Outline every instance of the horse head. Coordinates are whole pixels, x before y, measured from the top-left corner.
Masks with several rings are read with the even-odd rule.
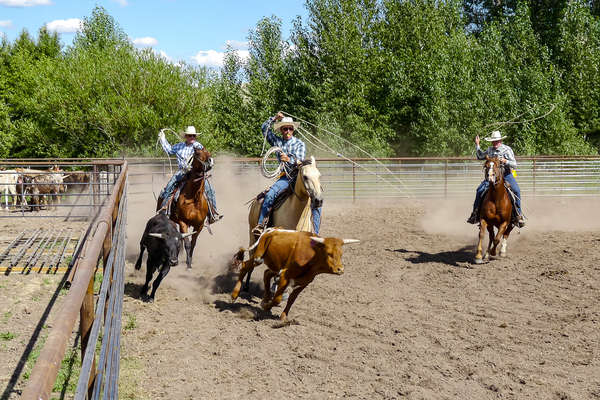
[[[484,164],[484,175],[485,179],[492,185],[496,185],[503,181],[503,173],[504,165],[499,161],[498,157],[489,158],[486,154],[486,161]]]
[[[321,207],[323,202],[323,191],[320,182],[320,173],[316,166],[316,162],[313,156],[311,156],[310,160],[303,160],[299,173],[300,178],[303,184],[304,189],[311,200],[313,207]]]
[[[212,168],[213,162],[210,152],[203,148],[197,148],[194,152],[191,163],[192,167],[192,171],[199,172],[203,173],[208,171]]]

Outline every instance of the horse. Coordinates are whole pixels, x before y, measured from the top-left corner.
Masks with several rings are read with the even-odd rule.
[[[208,214],[209,209],[208,202],[204,190],[205,180],[208,172],[211,168],[212,162],[210,153],[204,149],[195,149],[191,164],[191,170],[176,202],[170,204],[171,211],[170,217],[179,227],[180,232],[185,236],[190,226],[194,232],[191,238],[184,238],[184,245],[186,253],[186,258],[187,268],[191,270],[191,263],[197,238],[204,226],[204,222]],[[157,211],[161,209],[162,203],[162,196],[159,196],[157,203]]]
[[[489,234],[489,242],[485,257],[496,256],[497,247],[501,242],[500,253],[501,258],[506,256],[507,239],[514,226],[511,221],[512,217],[513,207],[509,194],[505,187],[504,174],[504,167],[497,157],[491,158],[488,155],[484,164],[484,174],[485,178],[489,183],[489,188],[482,202],[479,213],[480,221],[480,227],[479,238],[475,263],[480,265],[483,261],[482,252],[482,244],[486,228]],[[497,233],[494,235],[494,228],[497,228]]]
[[[317,168],[315,159],[311,156],[310,160],[305,160],[298,168],[298,175],[293,190],[293,195],[289,196],[279,208],[273,212],[271,217],[272,225],[280,228],[301,231],[313,232],[313,228],[311,216],[311,204],[322,205],[323,198],[322,194],[323,192],[320,180],[321,174]],[[251,203],[248,216],[249,234],[249,248],[253,245],[257,238],[252,231],[256,224],[257,226],[262,204],[255,198]],[[251,274],[255,265],[252,265],[248,272],[244,290],[249,292]],[[250,259],[253,259],[252,254],[250,254]]]

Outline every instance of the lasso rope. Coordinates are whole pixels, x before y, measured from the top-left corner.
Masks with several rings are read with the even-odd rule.
[[[483,127],[482,129],[486,129],[495,126],[499,127],[507,125],[519,124],[523,124],[535,121],[544,118],[553,112],[556,108],[556,104],[551,104],[550,110],[543,114],[537,117],[527,120],[519,121],[515,121],[519,118],[527,113],[527,111],[521,114],[511,120],[507,121],[494,122]]]
[[[386,170],[394,179],[399,184],[402,186],[403,190],[400,190],[397,185],[392,182],[390,182],[378,173],[370,170],[364,166],[356,162],[336,151],[316,136],[312,134],[306,129],[298,128],[298,130],[304,137],[305,140],[310,136],[314,140],[320,143],[321,146],[316,145],[309,140],[307,140],[311,144],[322,151],[333,154],[337,157],[341,158],[377,177],[395,189],[403,193],[408,197],[412,197],[403,181],[396,177],[392,171],[384,164],[376,158],[370,153],[353,143],[339,135],[318,126],[303,119],[286,112],[282,110],[282,113],[306,124],[322,130],[327,133],[349,144],[363,153],[373,160]]]
[[[283,164],[284,163],[280,162],[275,170],[269,170],[266,165],[270,156],[274,153],[278,152],[283,153],[283,151],[280,147],[274,146],[269,149],[264,155],[261,162],[261,173],[264,177],[269,179],[273,179],[277,177],[281,174],[283,168]]]
[[[315,147],[322,151],[332,153],[337,155],[335,156],[342,158],[350,163],[355,166],[366,171],[370,174],[375,176],[381,180],[392,188],[404,194],[408,197],[413,197],[408,193],[408,189],[402,181],[398,180],[399,183],[404,186],[405,190],[401,190],[398,185],[394,183],[389,181],[376,171],[375,172],[362,165],[347,157],[338,152],[336,152],[325,143],[317,137],[309,132],[309,131],[299,127],[298,130],[302,135],[305,140]],[[321,143],[325,148],[319,146],[311,141],[308,137],[311,137],[315,140]]]

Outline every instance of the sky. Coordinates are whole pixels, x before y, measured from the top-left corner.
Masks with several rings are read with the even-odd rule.
[[[274,15],[282,20],[283,37],[288,39],[294,18],[299,15],[305,20],[307,15],[303,0],[117,0],[0,0],[0,34],[5,36],[12,42],[24,28],[35,38],[40,27],[46,25],[49,30],[58,32],[63,45],[70,45],[82,18],[89,16],[96,5],[104,7],[117,22],[138,48],[150,47],[157,53],[174,62],[180,61],[212,67],[220,67],[227,44],[237,49],[241,57],[247,57],[247,38],[249,30],[253,29],[261,18]]]

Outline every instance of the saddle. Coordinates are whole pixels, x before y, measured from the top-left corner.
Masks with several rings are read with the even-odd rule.
[[[277,195],[275,199],[272,207],[265,219],[266,227],[272,227],[273,225],[271,221],[273,213],[280,208],[287,199],[294,194],[295,181],[298,173],[291,175],[290,183],[288,187]],[[272,185],[266,189],[258,194],[255,198],[257,202],[261,207],[268,192],[271,189]]]
[[[190,175],[191,174],[187,173],[179,184],[175,188],[169,199],[166,212],[168,216],[176,214],[176,205],[179,197],[182,191],[187,183],[190,179]],[[214,215],[213,205],[207,200],[209,214],[207,215],[207,219],[210,220],[210,215]],[[209,175],[205,175],[204,178],[205,179],[209,178]]]

